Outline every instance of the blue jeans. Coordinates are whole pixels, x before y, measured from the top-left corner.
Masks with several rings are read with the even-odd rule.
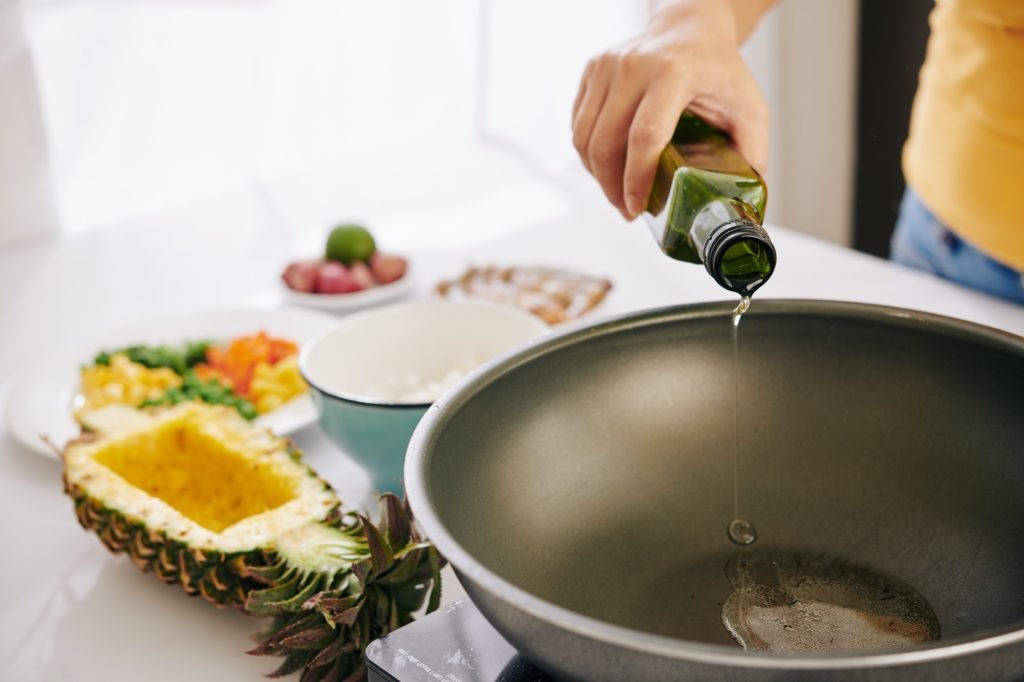
[[[1024,303],[1024,280],[1021,273],[991,258],[964,241],[937,219],[908,186],[902,199],[899,216],[890,246],[890,259],[897,263],[929,272],[951,281],[1015,302]]]

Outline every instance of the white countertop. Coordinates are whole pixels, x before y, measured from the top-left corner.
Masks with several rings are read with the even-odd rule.
[[[446,157],[444,169],[411,166],[395,169],[370,162],[356,170],[324,168],[85,235],[0,251],[0,401],[25,366],[46,358],[74,338],[90,337],[137,320],[215,308],[279,305],[277,277],[287,259],[315,250],[332,222],[352,217],[366,219],[384,247],[412,255],[417,295],[426,295],[438,279],[457,275],[468,263],[552,263],[610,277],[616,287],[594,319],[642,308],[730,298],[700,267],[676,263],[661,255],[642,224],[626,225],[601,199],[594,183],[583,177],[548,181],[494,151],[471,150]],[[62,494],[59,463],[24,450],[0,424],[0,545],[4,559],[0,564],[0,680],[256,680],[278,662],[244,655],[260,621],[207,605],[138,571],[122,556],[113,556],[77,524],[69,499]],[[1024,309],[865,255],[769,226],[779,254],[778,271],[758,297],[833,299],[887,304],[946,314],[1024,335]],[[295,436],[310,463],[352,504],[367,503],[367,478],[312,425]],[[462,594],[453,579],[446,601]],[[387,189],[405,187],[399,197]]]

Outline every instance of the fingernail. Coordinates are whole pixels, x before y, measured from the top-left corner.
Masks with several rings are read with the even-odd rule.
[[[629,195],[626,199],[626,207],[630,215],[630,218],[635,218],[643,209],[643,203],[642,198],[638,195]]]

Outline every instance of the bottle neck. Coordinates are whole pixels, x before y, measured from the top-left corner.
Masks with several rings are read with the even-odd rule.
[[[776,263],[776,253],[769,236],[759,222],[756,211],[742,201],[732,199],[711,202],[695,217],[692,237],[707,271],[721,287],[748,297],[769,279]]]

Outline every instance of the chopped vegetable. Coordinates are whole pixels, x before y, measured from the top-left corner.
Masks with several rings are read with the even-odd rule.
[[[107,362],[83,369],[81,373],[81,384],[84,403],[83,408],[89,410],[112,404],[138,405],[145,400],[158,396],[182,383],[182,378],[174,371],[165,367],[150,368],[140,363],[131,361],[126,353],[114,353],[106,358]]]
[[[297,367],[297,345],[289,340],[272,337],[261,331],[255,334],[237,337],[222,346],[207,341],[191,342],[180,347],[136,345],[97,354],[92,365],[81,370],[84,405],[81,412],[112,404],[121,404],[137,407],[168,405],[194,400],[233,407],[248,420],[274,409],[307,390]]]
[[[256,365],[250,385],[249,398],[256,406],[258,412],[262,414],[276,409],[293,398],[306,392],[307,387],[298,369],[297,356],[292,355],[273,365],[262,363]]]
[[[139,406],[146,407],[165,405],[176,405],[186,401],[199,400],[210,404],[221,405],[232,407],[243,417],[250,420],[255,419],[258,415],[256,408],[252,402],[235,394],[230,385],[222,383],[214,378],[204,380],[199,377],[194,370],[187,370],[184,375],[182,385],[168,389],[161,397],[144,400]]]
[[[113,356],[119,354],[124,355],[131,361],[149,368],[168,368],[182,376],[186,370],[205,360],[207,349],[212,345],[209,341],[188,342],[182,350],[163,345],[153,346],[135,345],[111,351],[103,351],[97,354],[94,360],[94,365],[109,365]]]
[[[287,357],[297,353],[297,346],[290,341],[271,337],[262,331],[257,334],[235,338],[226,346],[212,346],[207,349],[205,365],[199,365],[202,371],[213,370],[214,375],[218,375],[227,380],[237,393],[247,397],[256,366],[261,363],[272,365]]]

